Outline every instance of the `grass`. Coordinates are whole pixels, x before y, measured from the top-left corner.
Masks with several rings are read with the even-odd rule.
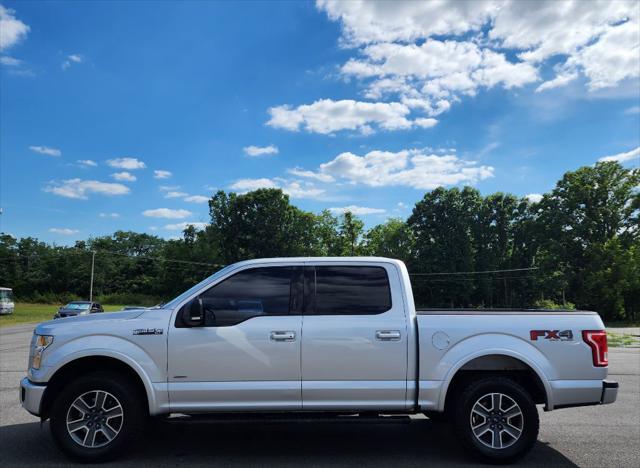
[[[36,323],[51,320],[61,304],[51,304],[27,303],[17,302],[15,306],[14,314],[0,316],[0,327],[4,327],[29,323]],[[122,309],[122,305],[102,305],[106,312],[116,311]]]
[[[607,341],[609,347],[627,347],[632,346],[636,347],[640,346],[640,340],[636,337],[632,335],[615,333],[611,332],[607,332]]]

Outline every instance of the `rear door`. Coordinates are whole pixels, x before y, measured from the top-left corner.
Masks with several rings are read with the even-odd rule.
[[[334,264],[320,263],[305,267],[303,332],[301,356],[302,368],[302,390],[303,410],[330,410],[405,409],[407,386],[407,327],[398,272],[393,264],[355,264],[351,262]]]

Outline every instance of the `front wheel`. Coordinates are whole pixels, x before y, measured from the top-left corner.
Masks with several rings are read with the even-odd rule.
[[[142,402],[135,387],[119,374],[107,372],[95,372],[72,382],[63,389],[56,400],[52,409],[50,427],[53,438],[59,448],[72,459],[84,462],[96,462],[111,459],[120,454],[135,435],[140,433],[145,417]]]
[[[471,384],[460,393],[454,404],[454,426],[457,434],[463,445],[485,461],[495,463],[510,463],[525,455],[533,446],[537,439],[539,428],[539,419],[536,406],[528,392],[514,381],[501,377],[490,377],[481,379]]]

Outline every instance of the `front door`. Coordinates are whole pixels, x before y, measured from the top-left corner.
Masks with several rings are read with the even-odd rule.
[[[390,263],[372,267],[371,263],[358,266],[352,263],[329,265],[321,263],[314,266],[305,267],[305,305],[302,346],[302,386],[303,406],[304,410],[401,410],[406,408],[407,384],[407,330],[398,272]]]
[[[236,273],[199,295],[205,311],[205,326],[190,328],[182,325],[179,312],[169,334],[168,381],[171,411],[245,411],[301,409],[300,345],[302,317],[295,314],[296,282],[294,278],[301,269],[287,266],[250,268]]]

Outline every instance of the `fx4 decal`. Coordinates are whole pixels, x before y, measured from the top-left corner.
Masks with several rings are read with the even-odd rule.
[[[536,341],[541,338],[552,341],[573,341],[573,334],[571,330],[561,330],[563,331],[555,330],[530,330],[530,338],[532,341]]]
[[[133,331],[133,335],[162,335],[163,333],[163,329],[161,328],[143,328],[139,329],[134,329]]]

